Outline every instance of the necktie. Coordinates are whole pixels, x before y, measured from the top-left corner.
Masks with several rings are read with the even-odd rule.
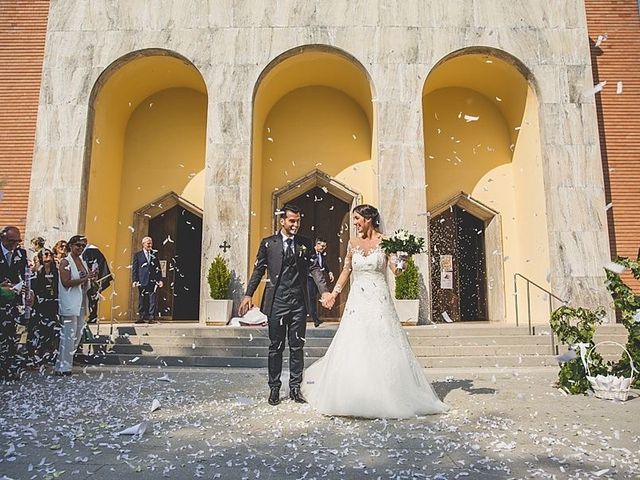
[[[12,251],[8,251],[5,256],[6,261],[7,265],[11,266]]]
[[[287,258],[289,258],[294,255],[293,246],[293,240],[292,238],[288,238],[286,241],[287,246],[285,254],[286,259]]]
[[[145,253],[146,259],[148,264],[150,265],[150,253],[147,251],[145,251]]]

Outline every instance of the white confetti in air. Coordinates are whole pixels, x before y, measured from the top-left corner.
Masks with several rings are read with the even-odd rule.
[[[174,381],[165,373],[163,376],[158,378],[157,381],[160,381],[170,383]]]
[[[161,408],[161,405],[159,400],[158,399],[154,399],[150,408],[150,413],[151,413]]]
[[[132,232],[134,232],[135,231],[134,227],[130,226],[128,226],[128,229]]]
[[[593,473],[594,476],[599,477],[609,472],[609,469],[604,469],[594,472]]]
[[[623,92],[623,83],[622,81],[618,81],[617,83],[616,90],[616,94],[622,94]]]
[[[163,245],[165,245],[167,243],[174,243],[174,242],[171,238],[169,234],[166,239],[163,241]]]
[[[594,95],[601,91],[607,83],[607,81],[602,81],[604,82],[601,82],[589,89],[584,92],[584,97],[589,97]]]
[[[352,137],[355,141],[357,138],[356,134],[352,134]]]
[[[96,143],[99,144],[100,144],[100,139],[98,138],[96,138]]]
[[[144,420],[144,421],[132,427],[130,427],[117,433],[116,435],[143,435],[146,430],[148,424],[147,420]]]
[[[502,99],[501,98],[496,96],[495,98],[498,102],[502,102]]]
[[[600,47],[602,43],[608,39],[608,34],[606,33],[602,35],[600,35],[598,36],[596,41],[595,43],[595,47]]]
[[[626,268],[625,266],[615,262],[609,262],[604,265],[605,269],[610,271],[614,273],[620,274],[624,272]]]
[[[138,356],[134,357],[131,361],[130,359],[130,363],[133,363],[137,362],[140,358],[141,357]]]
[[[470,122],[478,121],[480,117],[478,116],[466,115],[465,113],[464,118],[464,119],[467,123]]]
[[[274,143],[272,142],[274,141],[272,137],[267,137],[267,141]]]
[[[605,206],[605,210],[608,210],[612,208],[613,204],[611,201],[610,203],[609,203]]]
[[[447,312],[442,312],[442,316],[445,321],[445,322],[449,323],[453,323],[453,321]]]

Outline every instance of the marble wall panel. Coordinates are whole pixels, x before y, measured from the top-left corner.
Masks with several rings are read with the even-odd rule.
[[[559,68],[553,65],[536,65],[533,73],[538,89],[540,103],[570,103],[570,88],[567,69]]]
[[[206,187],[224,186],[222,187],[243,187],[250,174],[250,164],[251,146],[248,144],[223,144],[211,143],[207,146]]]
[[[544,128],[544,134],[543,142],[547,144],[582,144],[585,139],[585,134],[581,106],[577,104],[558,104],[553,103],[540,105],[540,114]]]
[[[376,59],[377,63],[386,63],[390,64],[397,63],[416,63],[418,60],[418,47],[420,39],[418,28],[398,27],[385,27],[380,29],[379,40],[377,46],[377,55]]]
[[[424,82],[426,78],[425,66],[418,64],[387,64],[377,63],[372,66],[370,71],[374,84],[378,87],[377,89],[383,97],[377,95],[378,101],[396,101],[406,103],[415,102],[415,100],[421,98]]]
[[[361,63],[366,66],[370,66],[374,64],[376,56],[376,51],[373,47],[377,42],[377,31],[374,27],[364,26],[356,26],[354,27],[337,27],[335,30],[335,46],[344,50],[357,59]]]
[[[91,91],[93,84],[91,80],[99,75],[102,69],[96,69],[89,75],[84,68],[74,68],[70,65],[68,68],[63,66],[44,69],[42,73],[42,79],[40,97],[40,103],[50,105],[77,104],[85,103]],[[68,85],[65,89],[58,88],[59,85]]]
[[[209,109],[207,121],[209,131],[215,131],[220,132],[220,136],[225,143],[240,143],[249,144],[251,141],[251,129],[252,107],[251,102],[226,102],[213,99],[209,104]]]
[[[234,25],[234,4],[237,4],[236,0],[217,0],[214,2],[208,1],[208,24],[210,28],[230,27]]]
[[[422,106],[421,101],[406,102],[386,101],[388,102],[378,100],[377,105],[378,133],[380,142],[400,142],[413,143],[417,139],[422,137]],[[379,92],[377,95],[384,94],[383,92]]]
[[[554,192],[552,203],[552,210],[554,214],[554,219],[558,221],[558,225],[554,230],[558,232],[575,231],[581,232],[588,231],[601,231],[606,228],[606,219],[604,197],[604,192],[602,188],[578,187],[558,187]]]
[[[583,65],[589,63],[589,49],[588,36],[586,28],[574,28],[572,29],[552,29],[546,30],[538,35],[540,50],[540,63],[544,64],[567,65]]]
[[[77,229],[79,213],[80,189],[68,184],[61,188],[31,189],[29,200],[29,211],[26,230],[32,235],[24,237],[29,238],[34,235],[41,235],[47,239],[55,242],[60,239],[68,239],[73,235],[79,233]]]
[[[252,101],[253,93],[262,65],[248,64],[241,65],[219,64],[213,64],[201,70],[203,74],[208,91],[209,98],[215,101],[219,101],[223,100],[236,102],[237,101],[243,102]],[[219,132],[212,132],[212,134],[215,138]],[[217,142],[221,140],[216,137]]]
[[[569,103],[575,103],[588,104],[595,105],[595,95],[586,95],[584,94],[594,86],[593,73],[590,63],[585,63],[587,64],[572,66],[574,65],[566,66],[565,68],[567,76],[567,80],[569,89]]]
[[[316,1],[316,21],[318,25],[337,26],[349,26],[353,25],[364,26],[375,26],[379,25],[380,19],[380,13],[378,8],[372,8],[372,4],[368,1],[359,0],[345,2],[341,1],[333,2]]]
[[[428,2],[420,2],[419,7],[416,12],[417,16],[415,25],[419,25],[424,27],[441,28],[447,25],[457,25],[461,27],[468,27],[473,25],[474,13],[474,3],[467,0],[433,0]]]
[[[35,141],[36,145],[49,149],[53,148],[70,147],[75,147],[84,145],[88,107],[87,105],[62,104],[60,105],[40,105],[38,111],[38,126],[36,130],[36,137]]]
[[[34,152],[34,163],[39,167],[32,169],[30,188],[36,190],[46,190],[47,188],[56,187],[62,188],[68,185],[81,185],[83,171],[81,167],[84,154],[84,149],[80,146],[74,146],[70,147],[50,148],[36,148]]]

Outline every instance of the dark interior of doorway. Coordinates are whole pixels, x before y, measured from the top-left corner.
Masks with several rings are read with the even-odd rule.
[[[458,206],[453,206],[430,220],[431,277],[432,295],[432,315],[435,321],[442,321],[444,312],[454,321],[488,320],[486,286],[485,231],[484,222]],[[443,262],[448,254],[452,256],[452,288],[443,288]]]
[[[154,248],[158,250],[158,256],[161,262],[166,262],[166,276],[163,287],[159,290],[158,301],[158,311],[162,319],[171,320],[198,320],[199,314],[201,262],[202,220],[199,216],[177,204],[149,221],[149,235],[154,239]]]
[[[342,270],[342,260],[345,256],[349,235],[349,218],[350,204],[336,197],[321,187],[314,187],[289,202],[297,205],[302,211],[300,234],[310,239],[314,242],[317,237],[324,238],[327,242],[326,258],[327,262],[327,271],[332,271],[336,280]],[[319,305],[318,312],[320,317],[327,319],[339,319],[342,315],[348,292],[348,283],[339,296],[334,307],[330,310],[325,309]],[[328,288],[333,289],[333,283]]]

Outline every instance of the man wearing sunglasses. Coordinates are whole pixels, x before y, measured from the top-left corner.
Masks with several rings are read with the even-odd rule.
[[[19,246],[22,241],[20,230],[14,226],[8,226],[0,230],[0,286],[4,289],[4,294],[0,299],[0,381],[7,380],[20,380],[20,372],[17,360],[17,349],[19,341],[16,331],[16,324],[21,312],[18,307],[23,303],[22,294],[24,290],[23,281],[27,266],[27,252]],[[27,301],[32,302],[32,296],[27,294]]]

